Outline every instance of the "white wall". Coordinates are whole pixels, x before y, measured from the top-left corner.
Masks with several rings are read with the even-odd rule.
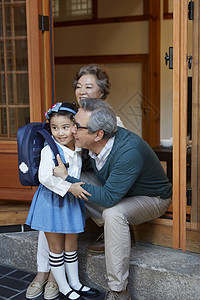
[[[139,21],[137,22],[116,23],[63,27],[57,27],[54,32],[55,40],[55,56],[81,56],[137,54],[147,54],[149,51],[149,30],[148,21]],[[142,89],[142,67],[141,63],[128,63],[110,64],[103,65],[110,78],[111,84],[111,93],[107,99],[114,109],[117,115],[120,116],[124,124],[128,129],[133,131],[142,136],[142,113],[141,109]],[[55,65],[56,81],[56,97],[58,101],[68,101],[74,99],[72,87],[72,81],[80,65]],[[137,0],[125,0],[127,6],[123,4],[123,9],[119,9],[121,1],[108,0],[100,2],[99,13],[99,17],[109,17],[113,16],[126,15],[142,14],[143,8],[143,0],[139,4]],[[110,8],[115,7],[115,9]]]
[[[163,19],[163,5],[161,5],[161,112],[160,133],[161,139],[169,138],[173,136],[173,69],[170,70],[168,66],[169,64],[166,67],[164,58],[166,51],[169,55],[169,47],[173,46],[173,20]],[[188,20],[188,55],[192,55],[193,22]],[[173,8],[173,1],[169,0],[169,12],[172,12]],[[192,68],[190,71],[188,68],[188,76],[192,76]]]
[[[161,61],[161,65],[160,63],[161,69],[161,99],[160,122],[160,138],[163,139],[168,138],[173,136],[173,70],[168,68],[169,64],[166,67],[164,58],[166,51],[169,55],[169,47],[173,46],[173,20],[163,19],[163,5],[161,5]]]
[[[108,24],[88,25],[80,26],[58,27],[54,29],[55,35],[55,56],[71,56],[94,55],[129,54],[137,54],[148,53],[148,21],[141,22],[115,23]]]
[[[55,56],[70,56],[126,54],[145,54],[149,52],[149,33],[148,21],[134,22],[91,25],[55,28]],[[163,1],[161,1],[161,88],[160,134],[161,138],[167,138],[172,137],[173,133],[173,70],[169,70],[165,63],[164,57],[166,52],[169,53],[169,47],[173,45],[173,20],[163,20]],[[133,65],[131,75],[136,80],[134,84],[131,80],[128,81],[124,80],[130,72],[130,68],[125,65],[123,70],[119,66],[116,74],[112,71],[117,67],[110,65],[107,70],[111,78],[111,82],[112,86],[109,100],[118,114],[120,114],[120,102],[122,107],[128,99],[128,94],[141,93],[141,68]],[[99,15],[102,17],[116,16],[118,15],[141,14],[143,10],[142,1],[124,0],[123,5],[119,10],[121,0],[100,0]],[[71,100],[73,96],[73,91],[71,85],[73,79],[76,71],[81,65],[56,65],[56,95],[59,100],[67,100],[68,96]],[[126,94],[123,98],[122,91],[126,89]],[[134,130],[132,125],[128,124],[128,128]],[[127,124],[127,120],[122,116],[123,121]],[[172,8],[172,0],[169,3],[171,8]]]

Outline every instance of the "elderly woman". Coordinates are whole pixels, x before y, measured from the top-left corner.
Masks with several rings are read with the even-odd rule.
[[[74,91],[76,99],[79,104],[80,99],[95,98],[106,99],[110,92],[110,86],[109,78],[105,71],[99,66],[94,64],[84,66],[77,71],[73,84]],[[29,286],[26,293],[26,297],[29,299],[34,299],[42,293],[44,287],[45,285],[44,294],[44,299],[53,299],[57,297],[59,293],[59,290],[57,285],[50,270],[49,263],[49,251],[47,242],[45,236],[43,232],[39,232],[38,242],[37,261],[37,268],[38,272],[33,282]],[[90,166],[88,152],[84,150],[83,153],[83,167],[84,173],[82,179],[88,182],[94,183],[98,183],[92,174],[85,171],[90,170]],[[91,291],[83,288],[80,292],[80,296],[93,297],[96,295]],[[118,126],[123,126],[123,125],[119,117],[117,117],[117,122]],[[76,272],[78,273],[78,266],[74,266],[77,268]]]

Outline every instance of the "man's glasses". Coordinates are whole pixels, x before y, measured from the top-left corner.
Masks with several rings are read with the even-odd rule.
[[[73,124],[73,126],[77,129],[75,130],[82,129],[88,129],[88,127],[84,127],[82,126],[78,123],[74,121]]]

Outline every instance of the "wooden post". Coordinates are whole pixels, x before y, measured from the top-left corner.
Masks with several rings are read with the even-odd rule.
[[[150,90],[149,92],[148,107],[149,105],[147,119],[148,117],[150,121],[149,132],[148,136],[146,139],[149,144],[153,147],[159,145],[160,141],[160,0],[150,0],[149,3],[149,84]]]
[[[173,5],[173,82],[173,139],[174,143],[173,148],[173,246],[175,249],[182,248],[184,252],[186,248],[186,166],[187,144],[187,75],[188,71],[187,60],[187,22],[188,18],[187,14],[188,4],[187,0],[174,0]]]
[[[43,78],[42,55],[42,35],[39,30],[38,21],[38,15],[41,14],[41,0],[29,1],[27,0],[26,3],[27,25],[27,35],[28,57],[28,62],[29,84],[29,91],[30,113],[30,122],[37,121],[42,121],[42,112],[43,92]]]
[[[48,0],[43,0],[43,15],[45,16],[49,16],[49,31],[44,31],[43,34],[43,48],[44,68],[44,89],[45,93],[44,110],[45,112],[53,103],[53,91],[56,88],[52,89],[52,85],[54,82],[52,83],[52,72],[51,53],[51,29],[53,33],[53,27],[51,27],[50,20],[50,11],[52,11],[52,7],[50,7],[50,1]]]

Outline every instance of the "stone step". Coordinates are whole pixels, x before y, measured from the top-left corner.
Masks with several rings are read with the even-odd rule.
[[[183,300],[189,299],[196,300],[200,300],[200,255],[192,252],[185,252],[159,246],[141,243],[136,243],[131,252],[129,287],[131,291],[132,299],[137,300],[166,300],[170,299]],[[4,233],[0,234],[0,264],[3,264],[16,267],[20,269],[29,271],[36,272],[37,232],[32,231],[23,233]],[[94,233],[84,233],[79,235],[79,252],[80,276],[83,282],[99,289],[103,292],[107,287],[106,279],[105,258],[104,254],[98,255],[92,255],[86,254],[86,247],[95,240],[96,236]]]

